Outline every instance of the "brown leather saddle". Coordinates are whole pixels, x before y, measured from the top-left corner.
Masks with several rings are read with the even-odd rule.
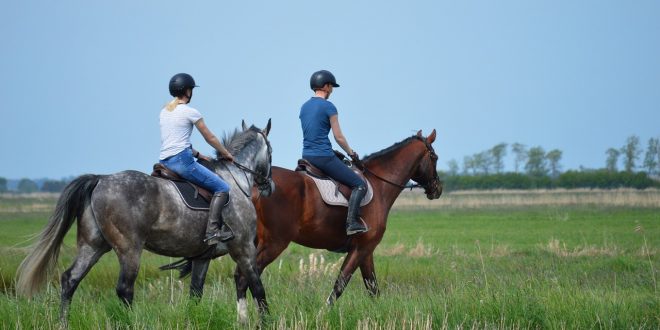
[[[329,177],[320,169],[316,167],[304,159],[299,159],[295,171],[299,171],[304,172],[309,175],[319,179],[332,181],[337,187],[337,190],[348,200],[350,197],[352,190],[351,188]],[[354,173],[359,175],[363,180],[367,181],[363,174],[359,171]],[[347,162],[343,158],[342,161]],[[349,162],[347,165],[351,164]]]
[[[188,206],[192,208],[198,208],[207,209],[213,194],[209,191],[182,178],[177,174],[160,163],[153,164],[153,169],[151,176],[160,178],[172,181],[179,191],[180,194]]]

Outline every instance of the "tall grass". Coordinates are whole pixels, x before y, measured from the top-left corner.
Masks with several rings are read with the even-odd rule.
[[[392,211],[384,239],[376,250],[375,263],[382,296],[370,299],[363,285],[358,270],[343,295],[331,309],[323,303],[330,292],[344,255],[292,245],[262,274],[272,314],[263,327],[276,329],[387,329],[508,328],[660,328],[660,301],[656,283],[660,242],[660,208],[599,205],[512,204],[481,207],[451,207],[429,210],[400,207]],[[197,303],[188,299],[189,280],[179,280],[176,273],[158,271],[157,266],[174,260],[144,252],[132,310],[124,308],[113,292],[119,270],[116,257],[112,252],[103,257],[81,284],[73,300],[69,323],[71,329],[165,329],[245,328],[237,320],[232,260],[224,257],[212,262],[203,299]],[[47,213],[0,212],[0,329],[59,328],[59,274],[70,265],[75,254],[75,229],[66,237],[61,260],[48,288],[32,300],[17,297],[13,290],[15,269],[27,252],[25,238],[43,227]],[[250,328],[256,327],[258,318],[250,299]]]

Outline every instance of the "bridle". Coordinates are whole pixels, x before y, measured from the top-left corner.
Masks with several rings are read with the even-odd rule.
[[[410,188],[410,189],[419,187],[424,188],[426,193],[430,193],[438,190],[439,178],[437,172],[438,171],[434,171],[433,179],[425,185],[415,184],[409,184],[405,185],[396,183],[381,176],[368,169],[365,165],[364,168],[364,172],[370,174],[380,180],[397,187],[401,189],[405,189]],[[427,140],[415,134],[413,137],[423,142],[426,147],[429,154],[429,158],[433,161],[437,161],[438,157],[433,148],[431,144],[426,141]]]
[[[231,161],[235,166],[245,172],[251,173],[255,177],[255,182],[259,191],[265,191],[271,187],[272,175],[272,171],[269,171],[268,175],[265,175],[254,170],[246,166],[235,161]],[[269,160],[269,164],[272,164],[272,148],[264,132],[260,130],[256,130],[257,133],[261,134],[265,141],[267,146]],[[243,191],[244,194],[249,197],[251,195]],[[239,184],[239,188],[242,189]]]

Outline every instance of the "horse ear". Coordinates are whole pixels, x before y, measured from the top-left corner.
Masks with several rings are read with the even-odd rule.
[[[419,137],[422,137],[422,130],[419,130],[416,135]]]
[[[248,129],[247,124],[246,126],[244,119],[243,121],[242,119],[242,127],[243,131],[249,130]]]
[[[435,141],[436,137],[436,131],[434,128],[432,132],[426,139],[428,143],[431,144]]]
[[[271,119],[269,118],[268,122],[265,129],[263,131],[266,136],[268,136],[269,133],[271,129]]]

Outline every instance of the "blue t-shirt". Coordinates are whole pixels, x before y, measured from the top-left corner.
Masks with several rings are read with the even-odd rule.
[[[337,109],[331,102],[319,97],[313,97],[302,105],[299,116],[303,133],[303,149],[302,156],[334,156],[331,143],[328,137],[329,132],[331,128],[330,123],[330,117],[337,114]]]

